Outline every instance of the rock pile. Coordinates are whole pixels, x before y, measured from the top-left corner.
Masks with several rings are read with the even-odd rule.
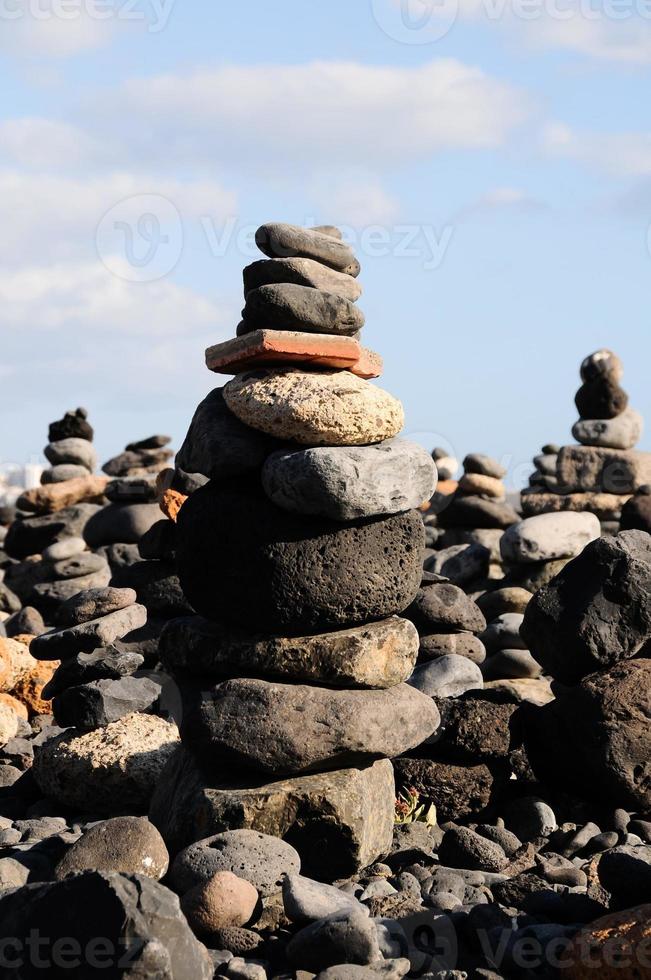
[[[400,614],[414,600],[421,580],[424,526],[416,508],[433,494],[436,473],[431,457],[418,446],[396,439],[404,421],[401,403],[366,380],[380,371],[380,358],[360,346],[359,266],[350,249],[335,235],[273,223],[258,230],[257,241],[267,258],[244,269],[245,303],[238,339],[207,349],[210,369],[236,377],[200,404],[177,460],[187,472],[202,472],[212,480],[189,496],[178,513],[176,546],[181,585],[198,616],[170,622],[160,640],[160,657],[179,682],[184,695],[181,754],[172,761],[151,812],[169,844],[189,844],[211,831],[244,830],[271,832],[293,843],[310,872],[320,877],[342,876],[375,859],[389,847],[393,817],[392,766],[386,760],[422,743],[438,726],[438,712],[431,698],[407,683],[418,655],[418,633]]]
[[[522,508],[526,516],[559,511],[588,511],[600,518],[603,533],[616,533],[619,528],[622,508],[632,495],[651,482],[651,454],[636,451],[635,447],[642,435],[643,417],[628,405],[628,394],[622,389],[623,365],[615,353],[602,348],[584,359],[580,369],[582,384],[576,395],[575,401],[580,417],[571,431],[578,444],[560,448],[548,446],[535,461],[537,472],[528,491],[522,493]]]
[[[500,540],[505,529],[519,520],[518,514],[506,499],[506,490],[503,481],[506,471],[500,463],[486,455],[475,453],[466,456],[463,462],[464,472],[453,493],[444,497],[439,494],[432,502],[434,514],[424,517],[428,528],[436,528],[436,534],[429,537],[435,553],[429,553],[425,563],[426,570],[443,575],[457,585],[468,589],[488,578],[501,578],[503,573],[501,565]]]

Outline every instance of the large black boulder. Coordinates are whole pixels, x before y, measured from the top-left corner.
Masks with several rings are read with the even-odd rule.
[[[651,535],[635,530],[623,532],[615,537],[600,538],[592,542],[547,585],[538,591],[527,607],[521,629],[521,634],[533,656],[546,671],[565,684],[574,684],[592,671],[607,669],[620,661],[636,656],[651,637]]]
[[[196,491],[181,508],[178,519],[177,560],[181,585],[194,610],[209,619],[231,622],[260,632],[315,631],[362,623],[400,613],[414,600],[420,584],[425,533],[420,515],[415,510],[382,518],[363,519],[345,523],[309,518],[283,511],[270,502],[256,481],[235,480],[219,485],[210,483]]]

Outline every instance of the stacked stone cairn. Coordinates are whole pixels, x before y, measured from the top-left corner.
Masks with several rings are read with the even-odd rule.
[[[503,574],[499,544],[505,529],[519,520],[519,516],[507,499],[503,479],[507,472],[499,462],[483,454],[473,453],[467,455],[462,463],[464,471],[453,493],[446,497],[436,496],[432,502],[433,516],[426,514],[425,520],[428,526],[437,530],[436,538],[432,538],[433,549],[426,558],[424,569],[443,575],[456,584],[472,591],[473,587],[489,578],[501,578]]]
[[[635,447],[642,436],[643,420],[639,412],[629,407],[628,395],[621,386],[623,366],[619,357],[610,350],[601,349],[586,357],[580,368],[582,383],[574,399],[580,416],[571,431],[578,444],[562,447],[549,446],[535,461],[538,474],[529,489],[522,494],[522,508],[525,516],[562,511],[589,511],[599,518],[603,533],[615,533],[619,530],[622,510],[633,494],[648,496],[647,487],[651,482],[651,454],[637,451]],[[645,529],[649,526],[638,519],[629,520],[627,526]]]
[[[150,813],[173,851],[211,833],[239,830],[260,831],[282,837],[296,848],[308,873],[331,881],[373,861],[390,847],[394,796],[392,758],[421,743],[437,729],[439,717],[432,699],[407,684],[418,655],[418,632],[401,614],[415,598],[421,581],[424,533],[418,506],[432,495],[436,477],[434,462],[420,446],[396,439],[404,421],[400,402],[366,380],[380,373],[381,358],[360,346],[359,263],[337,233],[270,223],[259,228],[256,239],[265,256],[244,270],[245,307],[237,338],[208,349],[205,361],[213,371],[236,376],[200,404],[176,463],[187,472],[205,474],[211,481],[191,494],[178,512],[176,550],[182,588],[198,615],[170,622],[160,639],[160,659],[175,676],[183,692],[182,746],[163,779]]]

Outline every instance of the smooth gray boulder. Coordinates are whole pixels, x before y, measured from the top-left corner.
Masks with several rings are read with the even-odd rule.
[[[283,906],[287,917],[294,922],[307,923],[327,916],[337,912],[355,909],[363,914],[368,914],[368,910],[357,899],[335,887],[297,874],[287,874],[282,883]]]
[[[599,519],[592,513],[559,512],[542,514],[527,518],[523,521],[508,528],[499,542],[503,561],[515,563],[533,563],[573,557],[581,553],[585,546],[600,536],[601,530]]]
[[[286,258],[299,257],[313,259],[335,270],[355,276],[359,274],[360,266],[351,248],[342,241],[315,230],[280,222],[262,224],[257,230],[255,236],[256,245],[266,255],[271,258]]]
[[[89,520],[84,530],[84,539],[91,548],[118,543],[137,543],[149,528],[161,518],[161,511],[157,503],[131,503],[129,504],[110,504],[102,509]]]
[[[305,258],[274,258],[255,261],[244,268],[243,272],[244,290],[245,296],[252,290],[264,285],[287,282],[308,286],[330,292],[354,303],[361,296],[362,288],[356,279],[349,275],[332,269],[313,259]]]
[[[483,688],[483,679],[482,672],[477,664],[465,657],[453,654],[449,654],[417,667],[407,683],[429,697],[445,698],[450,697],[457,697],[467,691]]]
[[[182,736],[203,758],[218,759],[222,765],[240,765],[276,776],[368,763],[375,758],[397,756],[420,744],[435,732],[440,722],[439,712],[432,700],[405,683],[386,690],[339,690],[241,678],[227,681],[210,689],[200,684],[185,690]],[[479,672],[477,667],[465,658],[457,658]]]
[[[604,447],[625,450],[632,449],[640,440],[643,432],[644,422],[642,415],[632,408],[627,408],[623,413],[610,419],[579,419],[573,427],[572,432],[575,439],[583,445]]]
[[[322,516],[341,521],[409,510],[419,506],[433,495],[436,485],[436,467],[430,455],[419,445],[405,440],[393,439],[375,445],[356,447],[320,447],[297,451],[276,452],[268,458],[262,470],[262,484],[267,495],[278,507],[301,514]]]
[[[97,455],[92,443],[85,439],[71,437],[49,443],[44,450],[45,458],[54,466],[64,464],[70,464],[82,466],[93,473],[97,466]]]

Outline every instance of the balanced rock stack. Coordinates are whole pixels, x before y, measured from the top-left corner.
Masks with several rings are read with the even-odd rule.
[[[582,382],[575,399],[580,418],[571,430],[578,444],[563,447],[557,452],[554,475],[551,471],[553,453],[543,456],[545,469],[545,488],[533,487],[522,493],[523,513],[528,516],[553,511],[589,511],[601,519],[603,532],[617,532],[623,506],[632,494],[651,483],[651,454],[634,450],[644,429],[642,415],[628,406],[628,395],[622,388],[623,366],[616,354],[606,348],[589,355],[583,362],[580,370]]]
[[[506,471],[500,463],[486,455],[474,453],[466,456],[463,462],[464,472],[452,497],[434,502],[435,509],[441,508],[435,519],[439,532],[434,546],[437,552],[428,555],[425,565],[426,570],[443,575],[458,585],[466,588],[489,577],[502,577],[501,558],[499,544],[504,530],[519,520],[519,516],[506,499],[506,490],[503,481]],[[431,527],[434,520],[425,518]]]
[[[183,692],[182,750],[171,763],[150,811],[172,851],[218,831],[249,829],[283,837],[297,848],[308,874],[331,879],[349,874],[389,849],[393,822],[393,768],[388,760],[421,743],[435,731],[440,717],[432,699],[405,683],[412,673],[419,647],[417,630],[399,615],[415,598],[421,581],[424,533],[418,506],[433,494],[436,472],[429,454],[412,443],[395,440],[404,422],[401,403],[365,379],[380,372],[380,357],[360,347],[358,336],[364,317],[353,302],[360,296],[358,261],[336,234],[272,223],[259,228],[256,241],[268,257],[244,269],[246,303],[237,338],[206,351],[211,370],[236,375],[223,389],[212,392],[199,407],[177,461],[187,472],[202,472],[212,479],[189,496],[177,516],[177,557],[182,589],[199,616],[172,621],[160,636],[160,659],[176,676]]]

